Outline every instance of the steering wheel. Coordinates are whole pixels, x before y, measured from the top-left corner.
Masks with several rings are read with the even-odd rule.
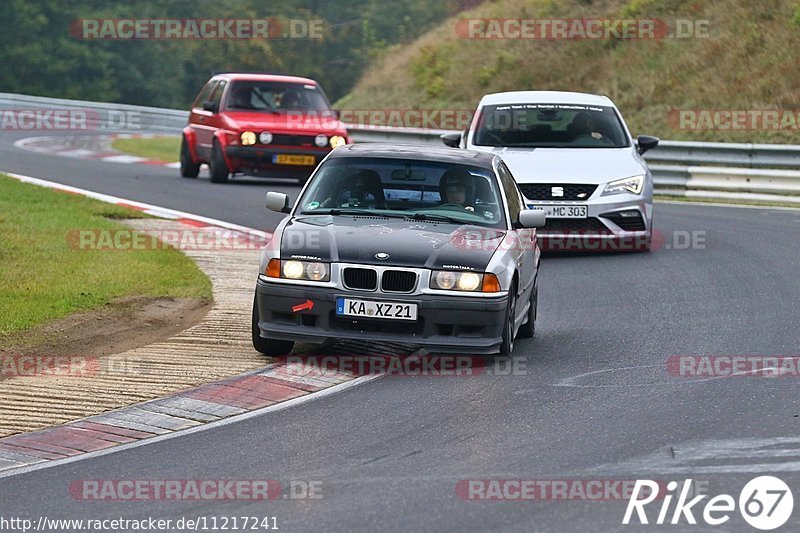
[[[599,142],[606,145],[611,144],[610,139],[604,135],[600,134],[601,136],[599,139],[590,133],[581,133],[574,138],[574,142],[581,139],[593,140],[591,141]]]

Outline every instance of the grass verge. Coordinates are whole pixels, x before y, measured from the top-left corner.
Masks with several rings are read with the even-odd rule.
[[[76,195],[71,195],[24,183],[0,174],[0,341],[12,334],[76,312],[94,309],[109,304],[114,299],[134,296],[212,298],[211,283],[193,261],[175,249],[124,251],[96,251],[76,249],[69,233],[75,230],[125,230],[129,228],[112,219],[135,218],[145,216],[136,211]]]
[[[132,155],[165,162],[168,163],[179,161],[180,140],[180,136],[159,136],[151,138],[127,138],[115,139],[112,143],[112,148],[118,151]]]

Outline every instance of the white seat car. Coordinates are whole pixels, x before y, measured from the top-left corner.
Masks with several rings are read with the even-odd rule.
[[[483,97],[470,127],[466,132],[442,135],[445,145],[498,154],[505,161],[517,181],[529,207],[545,209],[548,223],[538,231],[543,249],[556,250],[650,250],[652,235],[652,176],[642,156],[644,152],[657,146],[659,139],[644,135],[633,139],[617,107],[605,96],[571,92],[535,91],[494,93]]]

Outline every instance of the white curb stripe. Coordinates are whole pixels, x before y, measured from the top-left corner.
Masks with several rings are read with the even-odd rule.
[[[181,218],[198,221],[210,225],[238,231],[267,240],[273,237],[271,233],[219,220],[185,212],[112,196],[50,181],[13,173],[5,173],[8,175],[23,182],[50,188],[79,194],[105,202],[117,205],[121,204],[138,208],[154,216],[175,219]]]
[[[126,163],[138,163],[146,161],[149,161],[149,159],[141,157],[124,154],[109,156],[100,158],[100,160],[105,162]]]

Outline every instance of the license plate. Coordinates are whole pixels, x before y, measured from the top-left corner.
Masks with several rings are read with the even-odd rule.
[[[336,314],[339,316],[347,316],[396,320],[404,320],[413,321],[417,320],[417,304],[412,304],[389,302],[384,302],[357,300],[347,298],[337,297]]]
[[[305,155],[283,154],[277,154],[273,156],[273,163],[278,164],[290,165],[309,166],[314,165],[316,161],[315,156]]]
[[[532,208],[544,210],[547,218],[588,218],[588,210],[586,205],[554,205],[549,205],[528,206]]]

